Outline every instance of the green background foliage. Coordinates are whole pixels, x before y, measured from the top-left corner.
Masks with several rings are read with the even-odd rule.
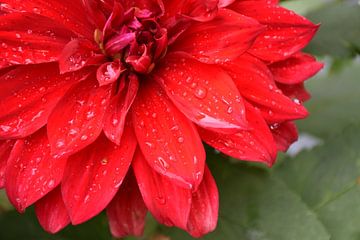
[[[274,168],[268,169],[260,165],[228,160],[211,150],[208,150],[208,161],[219,187],[221,202],[218,227],[215,232],[208,235],[202,239],[254,240],[360,240],[360,75],[360,58],[356,55],[360,54],[360,6],[358,1],[296,0],[282,2],[285,6],[309,17],[313,22],[322,24],[321,30],[306,50],[327,63],[324,71],[306,84],[313,96],[312,100],[307,104],[311,114],[309,118],[299,123],[300,132],[310,134],[322,140],[321,145],[309,150],[305,150],[293,157],[282,155]],[[2,191],[0,195],[0,240],[79,240],[88,239],[107,240],[112,238],[109,232],[105,216],[103,214],[80,226],[69,227],[56,235],[47,235],[39,226],[31,208],[22,216],[12,209]],[[149,216],[144,240],[188,240],[192,239],[188,234],[180,230],[160,226]]]

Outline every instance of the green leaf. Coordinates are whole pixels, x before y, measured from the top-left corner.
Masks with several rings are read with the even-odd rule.
[[[307,17],[314,22],[322,24],[318,33],[310,44],[307,50],[316,55],[328,55],[339,58],[346,58],[360,53],[360,6],[357,0],[352,0],[350,1],[338,1],[334,3],[326,5],[318,10],[310,13]]]
[[[266,171],[258,168],[250,167],[244,164],[230,164],[218,155],[212,162],[212,170],[218,183],[221,200],[221,204],[218,229],[202,239],[253,240],[325,240],[330,238],[326,230],[313,212],[307,206],[298,195],[288,188],[282,180]],[[169,236],[174,240],[193,239],[182,231],[174,229],[163,229],[163,233]]]
[[[56,235],[47,234],[40,226],[37,221],[35,215],[34,210],[30,208],[22,215],[15,211],[4,212],[0,214],[0,225],[2,230],[0,232],[0,239],[3,240],[88,240],[92,239],[101,240],[108,240],[112,239],[107,226],[107,221],[105,217],[101,215],[84,224],[77,226],[70,226]]]
[[[309,91],[312,95],[312,98],[306,105],[311,115],[305,120],[297,122],[301,130],[308,132],[320,137],[327,137],[341,131],[350,123],[355,123],[360,122],[359,100],[360,94],[360,84],[359,80],[360,72],[360,62],[358,61],[348,62],[348,66],[344,67],[343,71],[333,74],[323,74],[309,81],[306,85]]]
[[[323,6],[327,3],[329,3],[329,0],[316,0],[318,1],[310,0],[290,0],[292,1],[287,1],[281,2],[281,5],[286,8],[294,11],[298,14],[305,15],[310,12],[315,10],[318,9]]]
[[[218,229],[202,239],[210,240],[214,239],[269,240],[298,240],[318,240],[322,239],[341,240],[360,240],[360,151],[359,145],[360,133],[360,124],[348,127],[338,135],[325,142],[325,144],[310,151],[304,152],[294,158],[287,159],[270,171],[249,166],[248,164],[229,164],[218,156],[216,160],[209,161],[218,184],[221,198],[221,205]],[[181,230],[163,228],[163,234],[170,236],[172,240],[193,239]]]
[[[359,146],[360,132],[360,125],[356,125],[347,128],[339,135],[327,141],[324,145],[309,152],[304,152],[295,158],[287,160],[279,167],[275,171],[275,175],[280,176],[290,189],[298,194],[303,201],[317,214],[318,218],[323,224],[332,236],[332,240],[360,240],[360,177],[360,150]]]

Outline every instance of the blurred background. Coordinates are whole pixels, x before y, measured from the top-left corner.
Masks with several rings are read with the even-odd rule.
[[[278,162],[271,170],[260,165],[241,162],[228,159],[210,149],[208,151],[208,161],[219,187],[221,204],[218,227],[216,231],[202,239],[254,240],[360,240],[360,26],[360,1],[356,0],[339,1],[331,0],[295,0],[281,2],[284,6],[306,16],[314,22],[322,24],[319,32],[306,51],[315,55],[326,64],[322,72],[305,84],[313,97],[307,104],[311,115],[308,119],[298,122],[300,133],[300,140],[286,154],[280,155]],[[28,209],[25,214],[21,215],[14,211],[7,201],[4,192],[0,192],[0,240],[107,240],[112,239],[104,215],[99,216],[93,220],[80,226],[69,227],[56,235],[48,235],[38,225],[33,209]],[[138,239],[151,240],[186,240],[192,238],[182,231],[159,226],[149,215],[144,237]],[[126,238],[132,240],[137,238]]]

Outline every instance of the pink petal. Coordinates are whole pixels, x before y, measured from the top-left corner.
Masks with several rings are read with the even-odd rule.
[[[201,62],[212,64],[231,60],[239,56],[249,48],[250,48],[259,33],[263,31],[265,27],[261,25],[255,20],[227,9],[221,9],[215,19],[209,22],[192,24],[178,39],[173,45],[175,51],[185,51]]]
[[[304,107],[294,102],[283,94],[276,86],[271,73],[265,64],[256,58],[249,55],[242,55],[241,57],[229,63],[224,64],[223,66],[227,71],[234,81],[242,95],[243,96],[260,108],[266,120],[273,123],[288,120],[298,119],[306,117],[308,113]]]
[[[68,42],[64,47],[59,57],[59,62],[60,74],[76,71],[83,68],[83,67],[96,64],[96,65],[100,65],[105,61],[105,57],[99,54],[96,54],[96,51],[98,51],[98,47],[94,45],[94,43],[88,40],[80,39],[75,39]]]
[[[142,84],[132,109],[133,122],[139,145],[149,164],[154,170],[167,177],[179,185],[183,187],[196,189],[202,179],[205,161],[205,152],[200,138],[194,125],[173,105],[159,85],[152,81],[142,82]]]
[[[203,180],[196,192],[192,194],[192,203],[188,222],[187,227],[187,231],[194,237],[198,238],[206,234],[215,230],[217,223],[218,218],[219,202],[219,196],[217,187],[214,179],[208,167],[206,167]]]
[[[223,8],[226,7],[236,1],[234,0],[219,0],[218,6],[219,8]]]
[[[245,117],[245,113],[243,101],[237,88],[229,75],[219,67],[205,64],[199,62],[179,53],[167,54],[167,57],[161,65],[153,75],[154,79],[162,85],[169,97],[180,110],[190,119],[202,127],[224,132],[235,132],[239,130],[247,128],[247,123]]]
[[[292,143],[294,143],[298,138],[298,132],[296,126],[293,122],[284,122],[284,123],[272,125],[271,128],[273,136],[277,145],[278,150],[281,151],[286,152]]]
[[[5,141],[0,141],[0,189],[4,187],[5,185],[5,175],[7,164],[8,159],[10,155],[10,153],[13,147],[15,141],[13,140],[3,140]]]
[[[35,209],[36,215],[40,224],[44,230],[48,232],[53,234],[58,232],[64,228],[70,223],[70,219],[65,206],[61,194],[61,190],[59,186],[49,193],[44,197],[35,203]]]
[[[143,235],[147,210],[138,187],[135,177],[131,169],[126,178],[120,188],[118,192],[107,208],[107,214],[109,221],[110,228],[112,235],[118,238],[126,237],[130,235],[139,237]]]
[[[86,76],[87,72],[82,72],[60,75],[57,64],[51,63],[49,64],[22,66],[16,68],[0,76],[0,129],[0,139],[25,137],[33,133],[46,124],[49,115],[66,91],[74,84],[80,81]]]
[[[67,158],[55,157],[50,154],[50,146],[47,137],[45,127],[36,133],[25,139],[17,140],[11,152],[8,162],[5,177],[5,185],[7,194],[10,201],[20,213],[22,212],[28,207],[41,198],[57,186],[60,182],[62,178]]]
[[[73,224],[79,224],[88,220],[101,212],[105,208],[115,195],[125,177],[131,162],[137,144],[135,136],[131,127],[127,127],[123,137],[123,142],[120,147],[112,143],[102,134],[96,142],[69,158],[62,183],[62,193],[65,204]]]
[[[58,57],[66,43],[70,38],[76,36],[65,28],[52,20],[35,14],[27,13],[13,13],[0,16],[0,37],[1,41],[0,48],[0,68],[21,64],[32,64],[57,61]]]
[[[102,87],[98,87],[96,80],[91,78],[81,82],[70,89],[57,105],[49,117],[47,126],[50,143],[53,154],[63,155],[64,154],[71,154],[80,150],[95,141],[101,132],[102,129],[104,116],[110,99],[111,85],[107,85]]]
[[[37,14],[49,18],[47,19],[52,19],[62,25],[66,28],[72,30],[73,32],[88,38],[92,39],[94,29],[87,20],[86,14],[83,8],[81,1],[77,0],[64,0],[60,1],[56,0],[40,0],[32,1],[10,0],[2,0],[2,9],[6,12],[12,13],[13,12],[25,12]]]
[[[177,186],[165,176],[159,174],[150,167],[141,152],[137,150],[133,163],[134,172],[145,204],[157,221],[167,226],[176,226],[183,229],[186,229],[191,206],[191,200],[192,196],[191,191]]]
[[[323,68],[324,64],[316,61],[314,57],[308,54],[302,53],[298,53],[287,59],[270,65],[269,68],[273,74],[276,81],[285,84],[297,84],[302,82],[312,77]]]
[[[278,5],[272,4],[259,4],[259,1],[239,1],[230,6],[231,8],[242,14],[258,20],[262,24],[266,25],[269,28],[259,36],[252,47],[248,52],[264,60],[271,62],[279,61],[285,59],[304,48],[308,44],[315,34],[319,26],[315,25],[310,21],[299,15]]]
[[[274,140],[269,128],[258,110],[254,109],[249,103],[246,106],[246,112],[251,130],[245,131],[241,131],[235,134],[222,134],[203,129],[199,129],[200,136],[206,143],[218,150],[232,157],[243,160],[255,161],[264,163],[270,166],[275,162],[277,153]]]
[[[120,76],[120,74],[126,70],[126,69],[120,61],[119,59],[115,59],[115,60],[111,62],[107,62],[101,65],[97,70],[97,79],[99,83],[100,86],[106,85],[114,82],[117,81]]]
[[[120,144],[121,137],[123,133],[125,124],[125,120],[128,112],[132,104],[136,97],[139,86],[139,81],[136,75],[129,75],[127,81],[127,85],[124,90],[120,91],[117,95],[113,96],[111,100],[108,108],[105,115],[103,129],[105,134],[108,138],[110,140],[118,145]]]

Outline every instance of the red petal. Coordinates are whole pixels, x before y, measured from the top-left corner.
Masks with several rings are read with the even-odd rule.
[[[107,62],[101,65],[97,70],[97,79],[99,83],[100,86],[106,85],[114,82],[117,81],[120,76],[120,74],[126,70],[126,69],[122,64],[119,59],[115,59],[115,60],[111,62]]]
[[[136,146],[136,138],[130,125],[126,130],[123,136],[123,142],[121,146],[116,145],[107,140],[105,136],[101,135],[96,142],[84,149],[80,152],[70,157],[64,174],[64,178],[62,184],[62,192],[65,204],[68,210],[72,223],[77,224],[83,223],[101,212],[105,208],[115,195],[119,188],[129,168]]]
[[[219,196],[217,187],[214,179],[209,169],[206,166],[204,174],[204,178],[198,189],[192,196],[192,204],[191,208],[187,227],[187,231],[194,237],[198,238],[212,231],[216,228],[218,218],[219,202]]]
[[[216,16],[218,8],[218,0],[175,0],[173,1],[164,1],[164,5],[165,11],[164,19],[169,23],[176,21],[175,19],[180,16],[197,21],[204,22],[212,20]]]
[[[82,39],[74,39],[66,44],[63,48],[60,56],[59,57],[59,63],[60,73],[64,73],[76,71],[86,66],[94,64],[100,64],[105,61],[105,57],[101,55],[95,53],[98,49],[91,41]]]
[[[296,99],[300,101],[300,102],[304,102],[310,99],[311,97],[311,96],[306,90],[304,86],[304,83],[301,83],[293,85],[283,84],[277,83],[277,85],[285,95],[292,99],[296,100]]]
[[[110,99],[111,85],[107,85],[102,87],[98,86],[96,81],[91,78],[81,82],[75,86],[71,88],[58,104],[49,117],[47,128],[48,128],[48,134],[53,154],[57,154],[61,155],[69,153],[70,154],[78,151],[95,141],[101,132],[103,124],[104,115]]]
[[[93,0],[82,0],[84,7],[84,9],[86,13],[89,20],[90,21],[98,28],[96,29],[102,29],[104,26],[106,22],[106,18],[101,8],[103,3],[101,2],[103,1]]]
[[[196,23],[190,26],[179,38],[174,44],[174,51],[184,51],[190,54],[198,60],[210,64],[228,61],[233,59],[239,56],[247,50],[254,42],[258,34],[264,30],[264,26],[259,24],[256,20],[242,15],[227,9],[222,9],[213,21],[202,23]]]
[[[50,153],[50,147],[44,127],[36,133],[25,139],[17,140],[11,153],[8,162],[5,177],[5,185],[7,194],[10,201],[18,211],[23,212],[25,208],[32,204],[56,187],[60,182],[62,178],[66,162],[65,158],[52,157]]]
[[[129,75],[127,85],[124,90],[121,91],[111,99],[110,103],[105,115],[103,129],[105,134],[108,138],[110,140],[118,145],[120,144],[121,137],[123,133],[124,129],[125,121],[127,114],[132,104],[135,99],[139,87],[139,83],[138,78],[134,75]]]
[[[269,66],[269,68],[273,74],[276,81],[286,84],[297,84],[302,82],[308,79],[313,76],[323,68],[324,64],[316,61],[314,57],[308,54],[302,53],[298,53],[289,58],[283,61],[277,62]]]
[[[61,191],[60,186],[56,188],[44,197],[35,203],[35,209],[36,215],[40,224],[44,230],[50,233],[57,233],[65,227],[70,223],[70,219],[65,206],[61,195]]]
[[[270,122],[281,122],[285,120],[292,120],[306,117],[308,113],[304,107],[294,102],[283,94],[276,86],[271,73],[265,64],[256,58],[249,55],[244,55],[234,61],[223,65],[233,79],[239,90],[243,96],[260,108],[266,120]]]
[[[246,109],[247,119],[252,130],[239,132],[239,133],[228,135],[213,132],[203,129],[199,129],[202,139],[208,144],[218,150],[232,157],[243,160],[256,161],[264,163],[270,166],[275,162],[277,153],[274,140],[269,128],[259,112],[248,104],[247,103]]]
[[[299,51],[306,46],[313,37],[319,27],[303,17],[298,15],[292,11],[286,9],[280,6],[273,4],[259,4],[259,1],[239,1],[230,6],[239,13],[240,13],[258,20],[261,23],[268,26],[268,29],[259,36],[252,47],[248,52],[264,60],[272,62],[282,60],[287,58],[293,54]]]
[[[2,9],[7,12],[25,12],[32,13],[44,16],[57,22],[61,24],[68,29],[72,30],[72,31],[90,39],[92,39],[94,29],[87,20],[86,14],[83,8],[82,2],[78,0],[75,1],[71,0],[64,0],[60,1],[56,0],[40,0],[32,1],[10,0],[2,0]]]
[[[2,43],[0,45],[0,68],[6,67],[11,65],[24,64],[30,64],[57,61],[58,57],[67,41],[74,36],[71,32],[65,29],[60,25],[49,19],[35,14],[23,13],[14,13],[0,16],[0,38]]]
[[[4,187],[5,185],[5,175],[7,164],[8,159],[11,151],[13,147],[15,141],[13,140],[7,140],[3,141],[0,141],[0,189]]]
[[[144,201],[147,207],[154,217],[161,223],[167,226],[176,226],[183,229],[186,229],[191,206],[191,191],[174,185],[168,178],[161,175],[154,171],[148,164],[141,152],[137,150],[133,163],[133,167],[138,184]]]
[[[63,75],[60,74],[56,63],[49,64],[22,66],[16,68],[8,72],[0,77],[0,100],[0,138],[14,138],[25,137],[33,133],[46,124],[48,117],[55,106],[68,89],[75,83],[77,83],[85,77],[85,72],[80,72]]]
[[[164,88],[170,98],[179,109],[190,119],[199,125],[205,128],[215,129],[224,132],[234,132],[247,127],[243,102],[238,90],[229,75],[220,68],[216,66],[212,66],[198,62],[179,53],[169,54],[158,70],[154,73],[154,77]]]
[[[138,7],[136,8],[142,9],[149,10],[156,15],[160,15],[163,13],[164,9],[164,5],[162,0],[122,0],[121,2],[125,9],[129,9],[133,7]]]
[[[163,90],[153,80],[148,83],[143,83],[137,98],[134,103],[133,108],[133,122],[140,147],[146,158],[150,166],[156,171],[168,177],[177,184],[183,187],[196,189],[200,183],[202,178],[206,155],[201,140],[194,125],[180,112],[176,108],[170,101]]]
[[[110,228],[112,235],[118,238],[125,237],[129,235],[137,236],[139,237],[143,235],[147,210],[138,187],[136,180],[132,171],[130,170],[127,176],[115,197],[114,198],[107,208],[107,214],[109,221]]]
[[[298,132],[296,126],[293,122],[286,122],[279,124],[275,124],[271,126],[271,131],[272,129],[273,136],[277,145],[278,150],[281,151],[286,152],[290,145],[296,141],[297,141],[298,137]]]
[[[218,4],[218,0],[184,0],[183,3],[181,11],[181,15],[189,18],[193,20],[202,22],[206,22],[211,20],[216,16],[218,8],[217,6]]]

